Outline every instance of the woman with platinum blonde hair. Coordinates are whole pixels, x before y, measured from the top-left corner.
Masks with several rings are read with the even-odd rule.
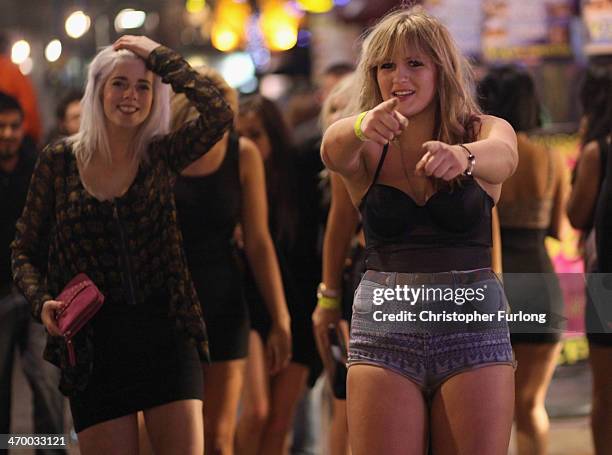
[[[62,369],[60,390],[68,396],[81,454],[137,454],[139,450],[137,415],[142,410],[153,450],[158,454],[184,454],[199,455],[203,454],[202,387],[201,361],[208,358],[207,334],[199,303],[184,257],[181,235],[177,225],[172,183],[182,170],[213,147],[233,121],[232,111],[211,81],[195,72],[179,54],[145,37],[124,36],[96,56],[90,66],[79,133],[44,150],[39,156],[12,250],[13,279],[31,303],[33,315],[46,326],[49,337],[44,357]],[[66,302],[55,300],[65,285],[82,272],[94,282],[106,298],[103,306],[72,339],[77,357],[69,356],[57,322],[58,313],[66,308]],[[168,89],[162,82],[171,84],[174,91],[184,93],[200,114],[172,134],[167,134],[169,116]]]
[[[100,127],[105,121],[104,103],[100,103],[105,82],[116,67],[118,63],[137,59],[135,54],[129,50],[123,49],[116,51],[111,45],[98,53],[95,59],[91,62],[88,72],[88,81],[85,92],[81,101],[82,111],[79,131],[68,140],[73,144],[75,155],[81,164],[88,164],[95,152],[106,159],[109,164],[113,158],[109,143],[108,130]],[[167,133],[169,129],[170,114],[169,99],[170,90],[169,86],[163,83],[160,76],[154,74],[151,89],[154,94],[149,114],[135,132],[131,140],[129,155],[136,163],[146,157],[147,146],[153,137]]]
[[[473,98],[469,71],[446,27],[419,7],[399,9],[388,14],[369,32],[363,44],[357,75],[361,89],[359,102],[362,113],[335,122],[324,135],[321,153],[327,167],[341,175],[353,203],[360,210],[366,241],[366,271],[355,293],[349,345],[348,402],[349,437],[353,455],[372,454],[425,454],[429,448],[435,454],[507,454],[513,413],[514,362],[506,319],[507,302],[501,285],[491,268],[492,209],[500,194],[502,182],[514,173],[517,163],[516,135],[507,121],[481,114]]]

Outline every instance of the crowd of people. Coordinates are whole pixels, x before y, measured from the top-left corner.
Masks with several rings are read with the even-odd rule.
[[[57,125],[43,141],[30,83],[8,62],[0,59],[0,196],[4,258],[0,263],[0,434],[9,434],[14,357],[17,351],[33,394],[35,433],[64,434],[64,401],[67,396],[81,454],[263,454],[308,453],[290,436],[308,432],[317,439],[322,420],[328,422],[322,450],[330,455],[413,454],[507,454],[514,421],[519,455],[547,453],[549,424],[544,402],[561,347],[565,319],[562,290],[544,243],[546,236],[562,238],[565,219],[581,231],[586,273],[586,323],[593,377],[592,430],[596,455],[610,454],[612,419],[612,313],[606,294],[612,260],[612,64],[605,59],[591,61],[582,84],[581,149],[571,185],[561,155],[533,139],[542,122],[541,108],[530,72],[513,64],[495,67],[477,82],[445,25],[418,7],[396,9],[378,21],[365,36],[357,64],[332,65],[322,76],[320,123],[315,134],[298,144],[292,137],[298,126],[288,123],[279,104],[260,94],[241,96],[211,67],[192,68],[177,52],[143,36],[123,36],[92,59],[84,91],[69,92],[57,106]],[[85,273],[104,295],[104,304],[72,340],[77,357],[71,355],[56,317],[67,308],[57,295],[79,273]],[[326,405],[321,410],[301,404],[319,377],[326,382]],[[545,313],[546,325],[512,322],[498,316],[512,314]],[[435,298],[405,302],[401,289],[431,291]]]

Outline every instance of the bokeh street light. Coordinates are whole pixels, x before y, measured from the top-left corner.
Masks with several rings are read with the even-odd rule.
[[[117,15],[114,22],[115,30],[119,32],[119,31],[123,30],[141,28],[144,24],[147,16],[144,11],[136,10],[129,8],[120,11]]]
[[[19,40],[13,44],[11,51],[11,59],[13,63],[19,65],[25,61],[30,55],[30,44],[25,40]]]
[[[49,62],[53,62],[57,61],[60,57],[62,52],[62,46],[61,41],[57,39],[54,39],[48,43],[45,49],[45,57]]]
[[[68,36],[74,39],[77,39],[84,35],[89,29],[91,24],[90,18],[84,12],[79,10],[72,13],[67,19],[65,23],[65,29]]]

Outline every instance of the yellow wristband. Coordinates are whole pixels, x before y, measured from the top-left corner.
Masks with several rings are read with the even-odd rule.
[[[333,310],[340,310],[341,308],[341,299],[337,297],[336,298],[322,296],[318,298],[318,300],[317,306],[318,306],[324,309]]]
[[[354,125],[354,132],[357,138],[362,141],[367,141],[368,139],[364,134],[361,128],[361,125],[364,118],[369,111],[365,111],[361,113],[360,113],[357,118]]]

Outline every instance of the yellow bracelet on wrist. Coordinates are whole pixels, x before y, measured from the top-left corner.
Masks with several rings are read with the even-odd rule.
[[[330,297],[320,296],[318,299],[317,307],[318,306],[324,309],[333,310],[340,310],[341,308],[341,299],[338,297]]]
[[[369,111],[365,111],[361,113],[360,113],[357,118],[354,125],[354,132],[357,138],[361,141],[367,141],[368,139],[364,134],[361,128],[361,124],[362,124],[364,118]]]

